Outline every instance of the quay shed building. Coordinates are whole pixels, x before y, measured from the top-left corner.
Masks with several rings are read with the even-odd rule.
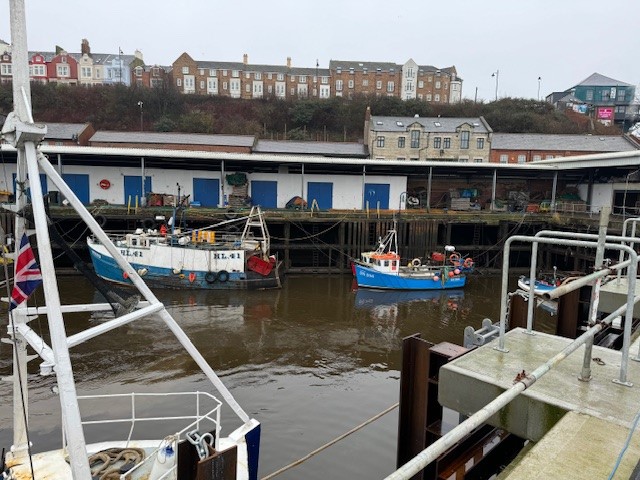
[[[58,168],[79,197],[86,205],[101,200],[111,205],[126,205],[131,197],[141,199],[149,193],[175,194],[179,183],[183,194],[203,207],[224,207],[235,187],[226,180],[228,175],[243,173],[247,179],[245,193],[253,202],[267,208],[284,208],[292,197],[299,196],[311,203],[314,198],[321,210],[361,210],[365,209],[396,210],[415,208],[427,210],[450,209],[453,192],[469,191],[477,210],[496,211],[498,200],[506,199],[512,191],[527,192],[532,199],[554,201],[568,188],[579,193],[587,211],[597,211],[603,205],[622,208],[622,195],[627,206],[634,207],[640,190],[635,171],[640,167],[640,152],[636,149],[631,151],[559,158],[523,163],[458,162],[425,160],[414,161],[361,158],[365,155],[364,146],[320,144],[316,148],[287,142],[259,142],[253,153],[151,148],[97,147],[42,145],[42,150]],[[15,193],[12,177],[15,173],[15,154],[9,145],[1,145],[5,176],[0,176],[0,189]],[[45,192],[54,189],[48,180],[42,179]],[[269,150],[288,153],[265,153]],[[420,203],[411,202],[417,196]]]
[[[262,147],[289,153],[247,153],[146,148],[42,145],[41,149],[84,203],[95,206],[94,214],[105,218],[110,228],[132,229],[159,213],[170,215],[170,209],[136,208],[150,192],[167,195],[187,195],[194,208],[187,209],[188,222],[194,229],[223,218],[228,208],[245,208],[249,203],[263,206],[273,238],[272,249],[283,259],[285,272],[308,271],[348,272],[351,259],[375,245],[376,240],[396,224],[401,238],[407,239],[400,249],[402,258],[422,257],[446,244],[453,244],[476,260],[479,267],[500,268],[499,243],[510,235],[558,227],[579,231],[598,226],[597,212],[605,205],[613,206],[612,230],[621,227],[622,219],[640,213],[640,151],[606,153],[511,164],[472,162],[386,160],[359,158],[355,146],[351,156],[340,156],[341,150],[302,152],[291,142],[281,142],[287,145]],[[15,194],[15,149],[3,143],[0,148],[4,174],[0,176],[0,188]],[[75,226],[77,219],[67,218],[64,207],[53,207],[52,212],[55,221]],[[296,212],[285,207],[294,196],[307,200],[308,211]],[[578,270],[590,260],[579,253],[567,259],[572,264],[562,268]],[[41,177],[44,192],[56,190],[51,180]],[[565,250],[551,254],[566,258]],[[521,258],[530,257],[523,250]]]

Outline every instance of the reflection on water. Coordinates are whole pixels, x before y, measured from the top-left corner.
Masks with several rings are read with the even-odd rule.
[[[300,457],[397,402],[402,338],[417,333],[433,343],[448,341],[461,344],[464,326],[480,327],[483,317],[498,319],[500,277],[472,277],[463,291],[397,292],[354,289],[351,276],[288,276],[282,290],[256,291],[159,291],[155,292],[248,413],[264,423],[260,470],[263,476]],[[73,348],[71,353],[79,393],[130,392],[132,383],[141,383],[143,391],[212,390],[198,368],[159,319],[152,317],[121,328]],[[281,475],[280,479],[381,478],[394,470],[397,423],[397,410],[295,469]],[[51,391],[56,379],[36,376],[38,360],[30,363],[32,441],[38,451],[58,444],[60,436],[58,399]],[[103,301],[82,277],[60,277],[61,298],[64,304]],[[0,447],[10,445],[11,396],[9,383],[3,381],[0,385]],[[102,313],[64,315],[68,336],[105,321],[110,314]],[[0,376],[10,375],[11,346],[0,343]],[[46,318],[32,322],[33,329],[46,333]],[[222,417],[232,418],[227,410]]]

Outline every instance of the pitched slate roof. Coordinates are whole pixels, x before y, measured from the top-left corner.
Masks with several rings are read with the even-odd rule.
[[[365,69],[369,72],[376,72],[378,68],[386,72],[392,71],[400,72],[402,67],[402,66],[392,62],[374,62],[356,61],[334,60],[330,60],[329,67],[330,70],[334,70],[340,67],[343,71],[352,69],[355,71],[364,71]]]
[[[419,124],[428,132],[439,132],[454,133],[458,127],[465,123],[472,125],[475,132],[482,133],[489,133],[493,131],[486,122],[483,117],[468,118],[450,117],[392,117],[372,116],[370,120],[370,129],[379,132],[400,132],[407,131],[409,126],[415,123]]]
[[[323,142],[282,141],[264,140],[258,140],[257,144],[253,151],[255,153],[272,153],[302,155],[316,155],[330,157],[347,157],[366,158],[367,154],[365,145],[357,143]]]
[[[491,148],[494,150],[538,150],[571,151],[598,152],[610,152],[633,151],[639,148],[622,136],[573,135],[571,134],[531,134],[509,133],[494,133]]]
[[[202,134],[150,132],[130,132],[98,131],[91,137],[90,142],[121,143],[156,144],[178,144],[243,147],[250,148],[254,145],[255,137],[250,135],[224,135]]]
[[[596,72],[594,73],[575,86],[633,86],[627,83],[607,77]]]
[[[75,140],[74,136],[79,136],[89,125],[89,123],[46,123],[47,129],[47,133],[44,138],[45,140],[49,139],[70,140]]]

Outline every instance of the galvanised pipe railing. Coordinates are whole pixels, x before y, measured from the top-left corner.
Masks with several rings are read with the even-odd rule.
[[[511,244],[516,241],[527,242],[537,242],[546,244],[572,246],[590,248],[597,246],[597,242],[591,242],[575,240],[569,240],[550,238],[544,238],[524,236],[512,236],[505,243],[503,255],[503,270],[501,296],[499,342],[498,347],[493,347],[502,352],[508,352],[504,346],[504,339],[506,328],[506,324],[508,285],[509,253]],[[625,324],[621,366],[619,383],[629,385],[626,380],[627,372],[629,347],[631,335],[631,329],[633,310],[633,302],[635,290],[638,255],[633,249],[626,245],[610,244],[605,244],[606,248],[625,251],[629,254],[631,262],[628,269],[629,285],[629,289],[627,295],[627,310],[625,318]]]

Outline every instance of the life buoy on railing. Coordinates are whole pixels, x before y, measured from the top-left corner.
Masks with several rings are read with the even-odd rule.
[[[217,276],[216,272],[207,272],[205,275],[205,280],[208,284],[212,284],[216,282],[217,280]]]
[[[190,272],[188,277],[190,282],[192,283],[196,280],[196,276],[195,272]]]
[[[463,263],[464,268],[465,268],[469,269],[473,267],[474,263],[473,259],[469,257],[465,259]]]
[[[455,252],[456,253],[452,253],[449,257],[450,262],[455,266],[459,266],[461,263],[461,256],[459,253]]]
[[[105,190],[109,189],[111,185],[110,181],[107,179],[103,179],[99,181],[99,187]]]
[[[223,283],[229,280],[229,274],[227,271],[223,270],[222,270],[218,272],[217,276],[217,280]]]
[[[418,258],[414,258],[411,262],[411,266],[416,267],[420,267],[421,265],[421,260]]]

